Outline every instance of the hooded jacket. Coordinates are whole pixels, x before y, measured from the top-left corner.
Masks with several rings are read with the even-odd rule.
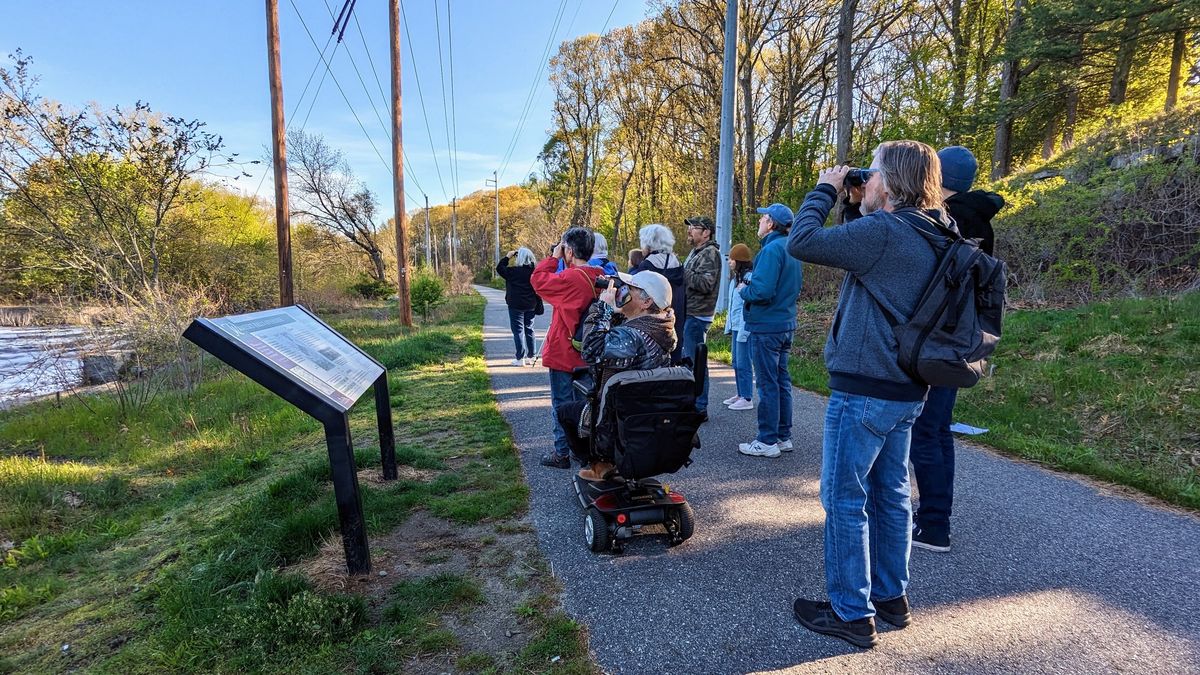
[[[979,239],[981,249],[989,255],[993,255],[994,232],[991,220],[1005,205],[1004,199],[998,194],[982,190],[975,190],[955,194],[946,199],[945,204],[950,217],[954,220],[962,237],[970,239]]]
[[[687,298],[685,272],[683,266],[675,255],[669,252],[656,252],[649,255],[638,265],[631,269],[630,275],[645,270],[655,271],[663,275],[671,285],[672,293],[672,305],[674,321],[673,327],[677,335],[681,333],[687,314]],[[680,341],[673,355],[678,358],[682,343]]]
[[[689,254],[684,264],[684,271],[686,287],[686,311],[689,316],[700,317],[712,317],[715,312],[721,277],[722,258],[718,244],[714,241],[710,240]]]
[[[671,308],[655,314],[644,314],[614,325],[616,314],[611,306],[603,302],[594,302],[588,312],[585,321],[582,356],[587,365],[603,367],[606,376],[625,370],[642,370],[670,366],[670,352],[675,348],[677,340]]]

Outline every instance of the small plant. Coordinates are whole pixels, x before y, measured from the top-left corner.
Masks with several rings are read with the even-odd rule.
[[[445,285],[441,278],[427,268],[422,268],[413,276],[410,288],[410,296],[412,307],[421,313],[423,322],[428,322],[429,312],[445,300]]]

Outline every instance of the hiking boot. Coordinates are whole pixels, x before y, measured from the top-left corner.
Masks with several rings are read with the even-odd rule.
[[[764,443],[756,439],[752,442],[739,444],[738,452],[745,455],[761,457],[776,458],[780,456],[780,451],[777,445]]]
[[[581,470],[577,474],[580,479],[592,482],[598,482],[608,480],[615,474],[615,467],[612,463],[604,462],[595,462]]]
[[[792,441],[789,439],[777,442],[777,446],[781,452],[792,452],[794,448]]]
[[[843,621],[833,610],[830,602],[821,602],[800,598],[794,602],[794,615],[801,625],[812,631],[844,640],[859,648],[870,648],[879,643],[873,616],[853,621]]]
[[[727,406],[733,403],[741,398],[739,395],[735,394],[735,395],[728,398],[723,401],[722,400],[722,404]]]
[[[885,601],[877,600],[872,601],[876,611],[876,616],[886,622],[899,628],[904,628],[911,624],[912,617],[906,595],[894,599]]]
[[[745,410],[751,410],[755,407],[751,400],[740,398],[729,405],[727,409],[736,411]]]
[[[951,549],[949,535],[928,531],[918,527],[914,527],[912,534],[912,547],[938,552],[949,552]]]
[[[554,453],[549,453],[541,457],[540,464],[543,466],[562,469],[571,469],[571,459],[567,456],[561,456]]]

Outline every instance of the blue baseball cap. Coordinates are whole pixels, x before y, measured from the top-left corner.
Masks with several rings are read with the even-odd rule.
[[[793,221],[794,217],[793,211],[787,206],[781,203],[774,203],[766,207],[760,207],[756,209],[757,213],[768,215],[777,223],[785,227],[790,227]]]

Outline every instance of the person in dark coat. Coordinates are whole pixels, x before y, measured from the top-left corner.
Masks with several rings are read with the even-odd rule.
[[[509,363],[514,366],[533,366],[536,356],[533,323],[539,307],[542,303],[531,285],[530,278],[536,263],[536,258],[530,249],[523,247],[510,252],[497,263],[496,271],[505,281],[505,299],[508,309],[515,348],[515,358]],[[510,258],[514,264],[510,265]]]
[[[950,430],[958,389],[945,387],[931,387],[924,409],[912,428],[910,459],[920,495],[919,504],[914,517],[912,547],[947,553],[950,549],[950,517],[952,508],[955,461],[954,437]],[[992,192],[971,189],[977,170],[977,162],[970,150],[960,145],[940,149],[942,191],[947,212],[964,238],[980,240],[980,248],[989,255],[993,255],[994,233],[991,220],[1004,205],[1003,197]]]
[[[687,314],[686,307],[686,284],[684,267],[673,251],[675,239],[670,229],[661,224],[650,224],[639,229],[639,239],[644,257],[642,262],[630,269],[630,275],[642,271],[654,271],[664,276],[670,284],[672,292],[672,307],[674,315],[674,329],[677,336],[682,335]],[[681,339],[671,354],[673,362],[678,362],[683,355]]]

